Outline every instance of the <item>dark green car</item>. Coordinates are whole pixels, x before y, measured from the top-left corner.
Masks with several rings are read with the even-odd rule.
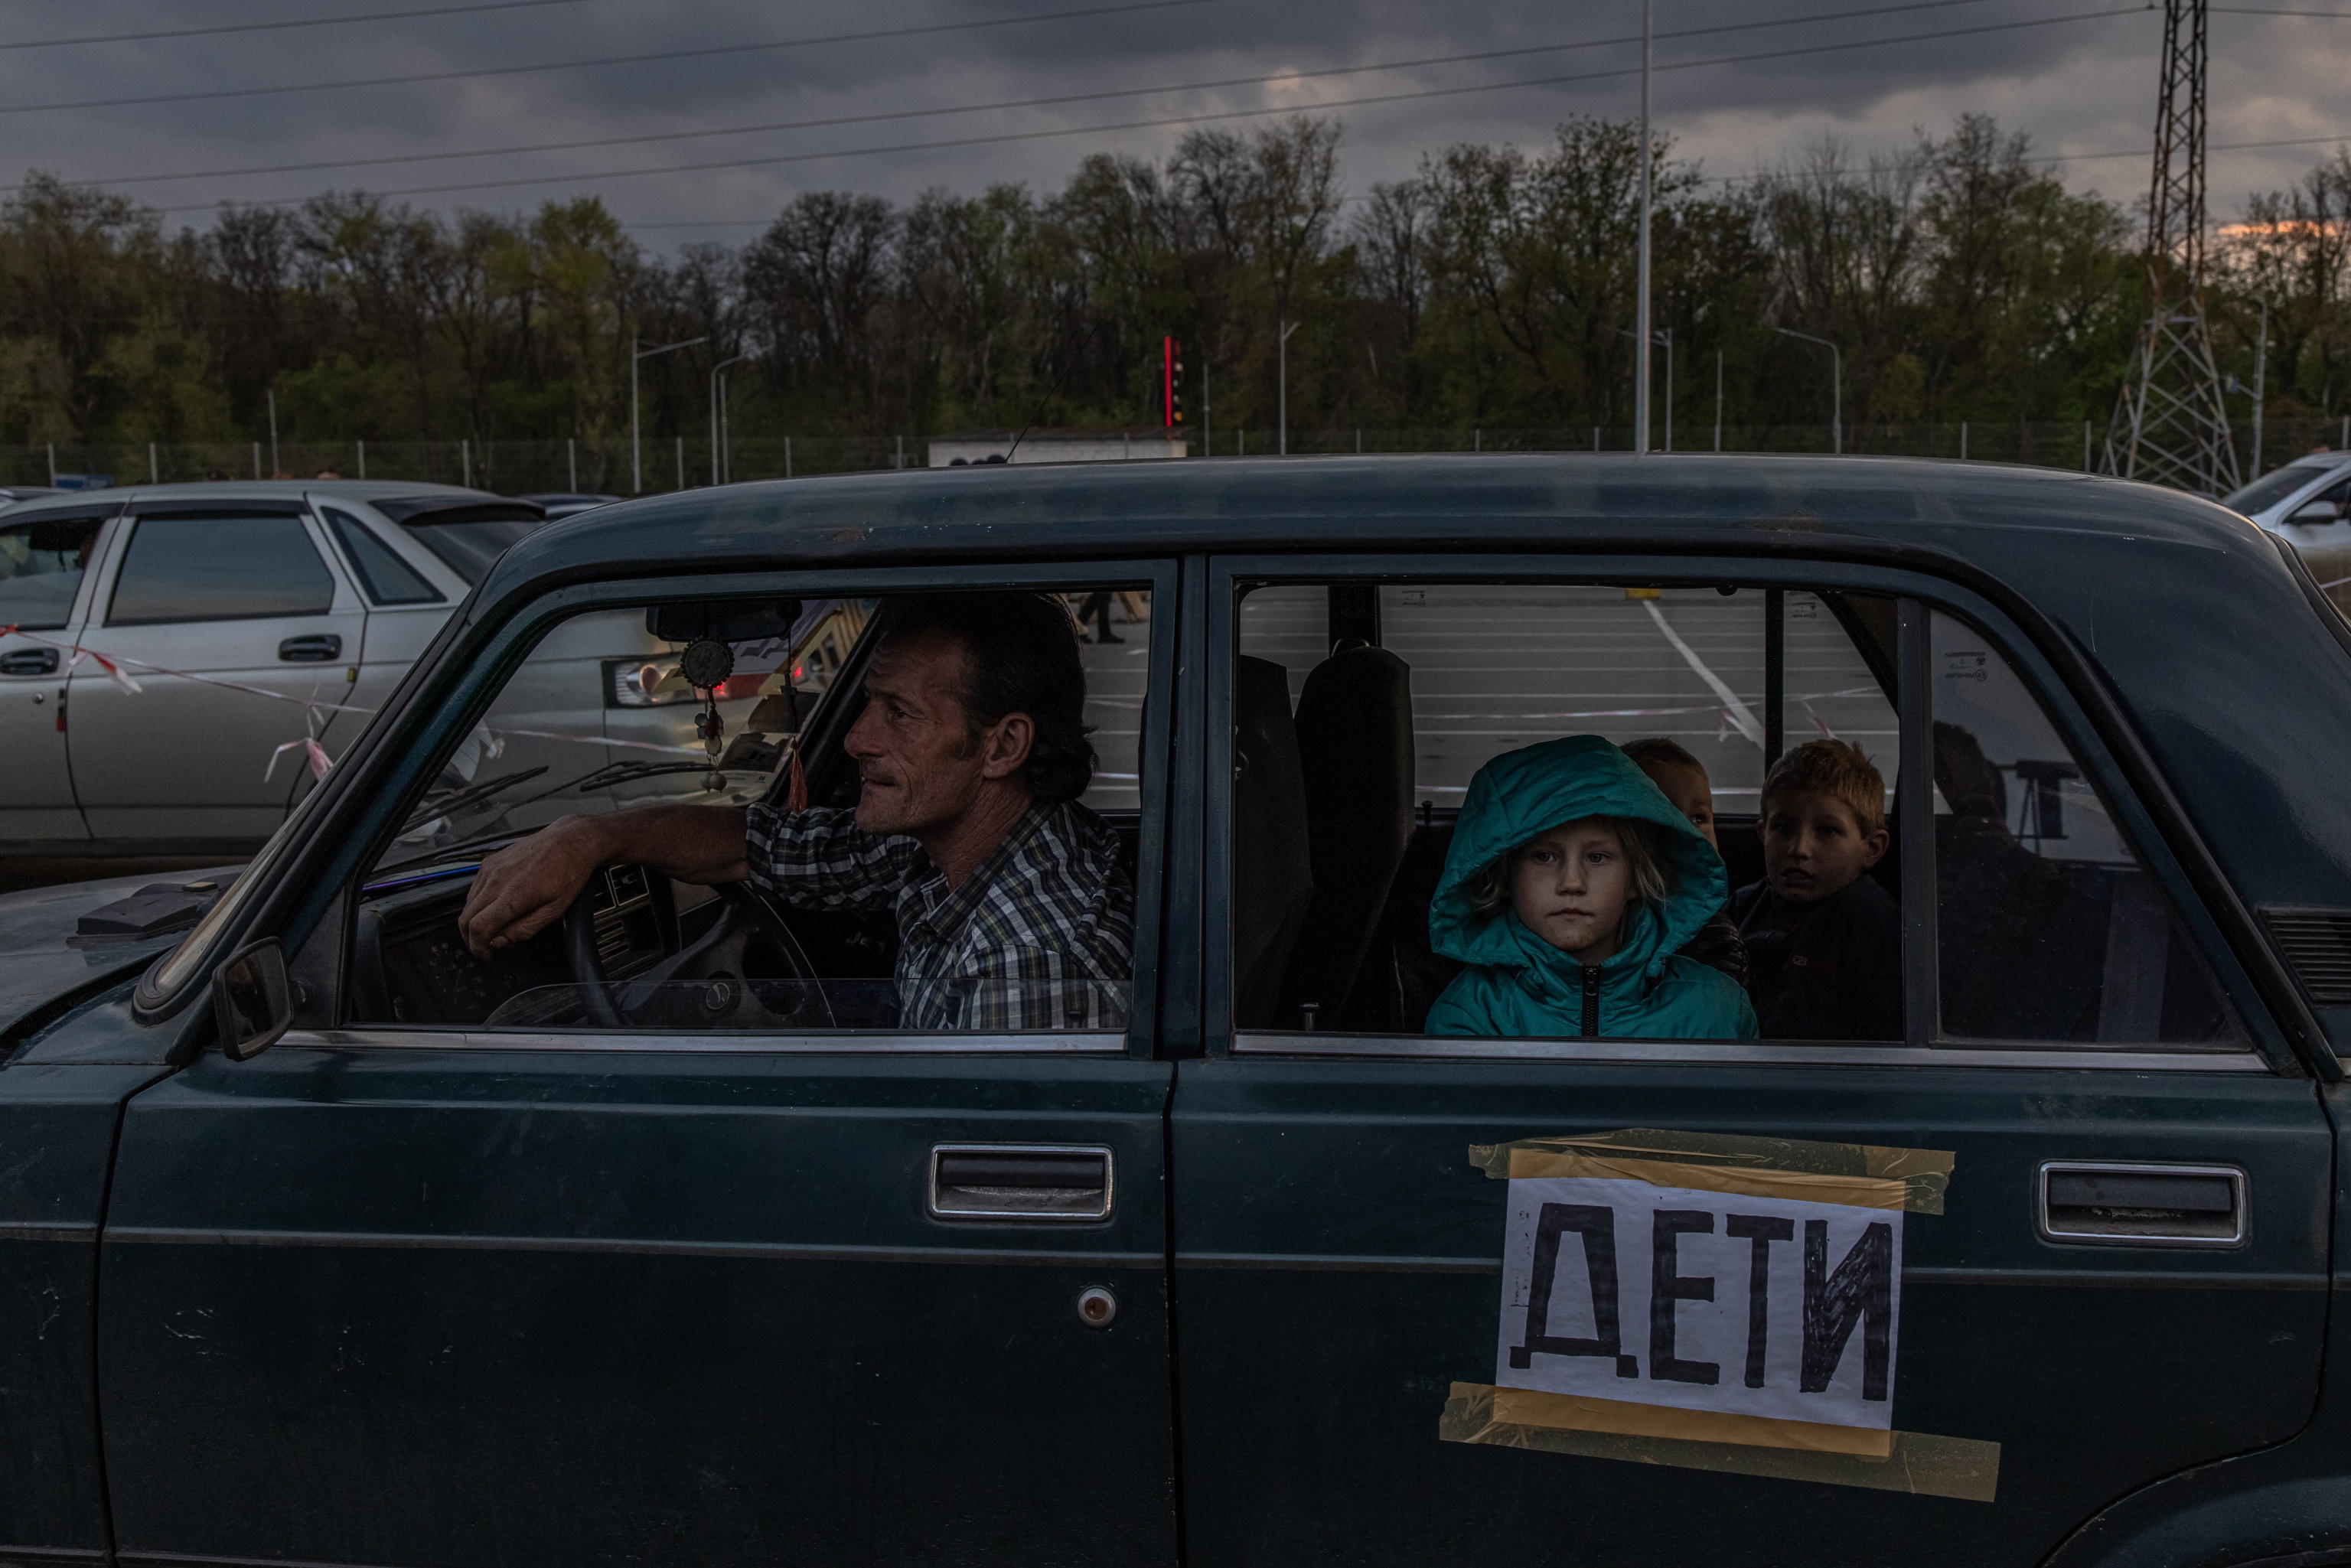
[[[941,471],[730,487],[602,508],[517,544],[233,888],[62,891],[1,901],[0,1563],[474,1565],[608,1563],[2183,1565],[2351,1563],[2351,1357],[2333,1356],[2341,1052],[2351,1049],[2351,643],[2290,552],[2233,513],[2155,488],[1980,465],[1735,458],[1481,456]],[[1099,767],[1083,802],[1115,828],[1135,894],[1132,968],[1077,1028],[986,1034],[898,1024],[889,918],[608,866],[554,929],[482,960],[455,920],[484,854],[558,817],[670,802],[848,801],[865,667],[898,597],[1010,588],[1062,596],[1091,627],[1081,650]],[[1424,1032],[1454,966],[1430,946],[1428,907],[1469,779],[1497,754],[1571,734],[1674,739],[1709,774],[1732,887],[1761,874],[1755,812],[1767,765],[1811,737],[1856,744],[1883,773],[1893,850],[1869,874],[1898,905],[1900,1027],[1880,1039],[1479,1038]],[[729,705],[716,759],[592,717],[708,694]],[[647,631],[730,656],[714,686],[642,653]]]

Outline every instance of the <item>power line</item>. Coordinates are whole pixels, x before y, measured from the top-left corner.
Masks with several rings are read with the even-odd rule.
[[[1115,131],[1162,128],[1462,96],[1533,87],[1562,85],[1638,75],[1635,67],[1500,82],[1363,96],[1309,104],[1207,112],[1118,122],[902,143],[883,146],[703,162],[695,163],[394,188],[371,193],[380,197],[399,197],[756,167],[1023,141]],[[2143,6],[2135,5],[2063,16],[1868,40],[1854,40],[1657,65],[1656,71],[1691,69],[2026,29],[2146,13]],[[192,204],[156,209],[165,214],[211,210],[218,204]],[[295,204],[309,197],[292,197],[254,203],[257,207]]]
[[[336,81],[287,83],[261,87],[37,104],[0,104],[0,114],[120,108],[427,83],[745,54],[836,44],[883,40],[997,27],[1025,23],[1155,10],[1203,4],[1207,0],[1138,0],[1134,3],[1094,6],[1082,9],[935,24],[759,43],[746,43],[507,67],[487,67]]]
[[[1612,37],[1307,70],[1288,70],[1265,75],[926,109],[885,111],[747,125],[401,155],[75,180],[75,185],[102,187],[183,180],[227,178],[636,145],[1063,105],[1176,92],[1210,90],[1287,81],[1482,61],[1639,43],[1640,37]],[[1979,4],[1983,0],[1915,0],[1901,4],[1658,33],[1660,38],[1690,37]],[[17,184],[0,184],[0,192],[23,188]]]
[[[319,26],[478,14],[585,3],[585,0],[485,0],[479,4],[442,5],[413,9],[87,36],[73,37],[0,42],[0,51],[162,40],[234,34],[256,33]]]

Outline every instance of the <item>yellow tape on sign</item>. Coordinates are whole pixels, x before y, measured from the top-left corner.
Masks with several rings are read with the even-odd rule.
[[[1540,1156],[1625,1164],[1607,1173],[1677,1186],[1769,1197],[1812,1197],[1813,1200],[1939,1215],[1955,1161],[1950,1152],[1744,1135],[1636,1128],[1522,1139],[1489,1145],[1470,1145],[1469,1160],[1494,1179],[1523,1179],[1541,1175],[1599,1175],[1599,1168],[1543,1170],[1533,1163]],[[1803,1194],[1792,1186],[1729,1185],[1767,1172],[1862,1183],[1847,1189],[1855,1197],[1831,1196],[1837,1189],[1826,1180]],[[1635,1167],[1636,1163],[1676,1166],[1672,1180]],[[1886,1203],[1881,1183],[1900,1184],[1900,1201]],[[1688,1167],[1702,1167],[1715,1174],[1704,1181],[1690,1179]]]
[[[1440,1420],[1440,1440],[1500,1446],[1587,1458],[1991,1502],[1996,1499],[2001,1447],[2000,1443],[1897,1431],[1888,1434],[1888,1452],[1881,1458],[1810,1448],[1774,1447],[1536,1424],[1503,1418],[1496,1396],[1514,1392],[1488,1385],[1455,1383]]]

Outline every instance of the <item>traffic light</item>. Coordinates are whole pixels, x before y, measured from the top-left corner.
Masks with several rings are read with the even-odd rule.
[[[1181,360],[1182,345],[1171,336],[1163,337],[1163,378],[1164,423],[1170,428],[1182,424],[1184,418],[1182,393],[1183,365]]]

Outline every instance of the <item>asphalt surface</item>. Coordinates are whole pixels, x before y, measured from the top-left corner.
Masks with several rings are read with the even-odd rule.
[[[1672,590],[1645,600],[1612,587],[1434,585],[1381,589],[1382,643],[1410,665],[1419,800],[1437,807],[1458,807],[1476,768],[1499,753],[1562,735],[1597,734],[1619,744],[1655,735],[1678,741],[1707,767],[1721,811],[1751,814],[1763,779],[1764,595],[1759,591]],[[1876,762],[1891,789],[1896,768],[1896,718],[1839,623],[1813,595],[1790,592],[1787,602],[1785,745],[1826,735],[1855,743]],[[1251,591],[1239,607],[1241,652],[1285,665],[1294,698],[1328,644],[1323,589],[1280,585]]]

